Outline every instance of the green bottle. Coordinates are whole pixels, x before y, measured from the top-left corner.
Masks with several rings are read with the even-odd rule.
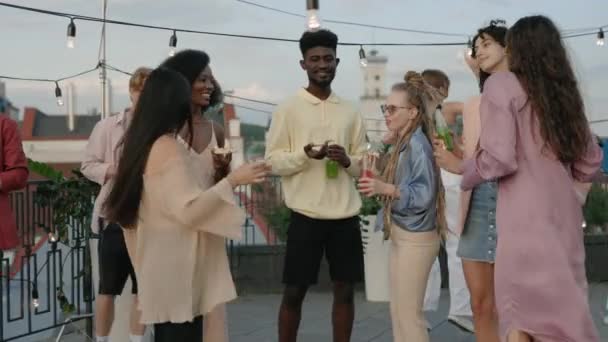
[[[445,146],[448,151],[452,151],[454,147],[453,137],[451,133],[450,129],[440,111],[439,110],[435,112],[436,131],[439,138],[443,141]]]
[[[339,165],[337,161],[329,160],[327,160],[326,165],[326,174],[327,178],[332,179],[334,179],[338,177],[339,169]]]

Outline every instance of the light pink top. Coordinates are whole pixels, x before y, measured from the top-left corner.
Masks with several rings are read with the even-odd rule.
[[[232,186],[225,179],[214,185],[209,182],[209,173],[212,166],[211,162],[205,162],[172,137],[160,137],[152,148],[144,176],[144,189],[140,206],[137,229],[125,231],[125,239],[134,264],[139,287],[139,307],[142,312],[141,323],[148,324],[167,322],[182,323],[209,312],[215,307],[236,297],[236,291],[228,265],[223,238],[238,239],[242,236],[242,225],[245,220],[245,213],[236,203]]]
[[[109,168],[113,166],[117,166],[120,158],[120,151],[116,150],[127,128],[127,114],[126,111],[99,121],[95,126],[90,136],[86,147],[84,160],[82,161],[81,170],[84,176],[102,186],[98,196],[95,201],[92,220],[92,231],[98,233],[100,229],[98,225],[98,218],[103,216],[101,212],[102,206],[111,190],[111,182],[106,182],[105,179]]]
[[[464,160],[470,159],[474,154],[477,149],[481,132],[480,111],[481,95],[470,97],[464,104],[463,113],[463,128]],[[458,222],[455,228],[455,234],[458,235],[462,234],[468,213],[472,192],[472,190],[462,190],[460,194],[460,214]],[[575,181],[574,185],[577,196],[582,206],[585,203],[586,197],[592,183],[583,183]]]

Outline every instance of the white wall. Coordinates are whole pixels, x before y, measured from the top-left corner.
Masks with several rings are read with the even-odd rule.
[[[79,163],[83,160],[85,148],[86,148],[87,140],[56,140],[52,141],[23,141],[23,148],[25,153],[28,158],[41,162],[50,163]]]

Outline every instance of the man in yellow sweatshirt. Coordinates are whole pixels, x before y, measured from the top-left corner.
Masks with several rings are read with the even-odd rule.
[[[266,158],[271,163],[274,173],[282,177],[286,205],[292,210],[287,240],[287,247],[283,277],[285,288],[279,315],[279,342],[295,342],[301,315],[301,306],[309,286],[316,283],[322,258],[326,255],[330,268],[330,275],[334,285],[333,322],[334,342],[350,342],[354,317],[354,284],[363,280],[363,252],[358,214],[361,206],[361,200],[355,184],[355,178],[361,176],[360,162],[366,147],[365,131],[361,115],[353,106],[332,92],[331,86],[339,60],[336,56],[338,37],[328,30],[306,31],[299,40],[303,59],[299,62],[309,79],[308,85],[278,107],[272,118],[266,149]]]

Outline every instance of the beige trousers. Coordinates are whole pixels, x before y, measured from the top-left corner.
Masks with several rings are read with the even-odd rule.
[[[415,233],[406,231],[394,225],[391,230],[390,273],[390,309],[394,342],[428,342],[429,338],[425,319],[423,313],[423,304],[427,283],[432,265],[438,254],[440,243],[440,237],[436,231]]]

